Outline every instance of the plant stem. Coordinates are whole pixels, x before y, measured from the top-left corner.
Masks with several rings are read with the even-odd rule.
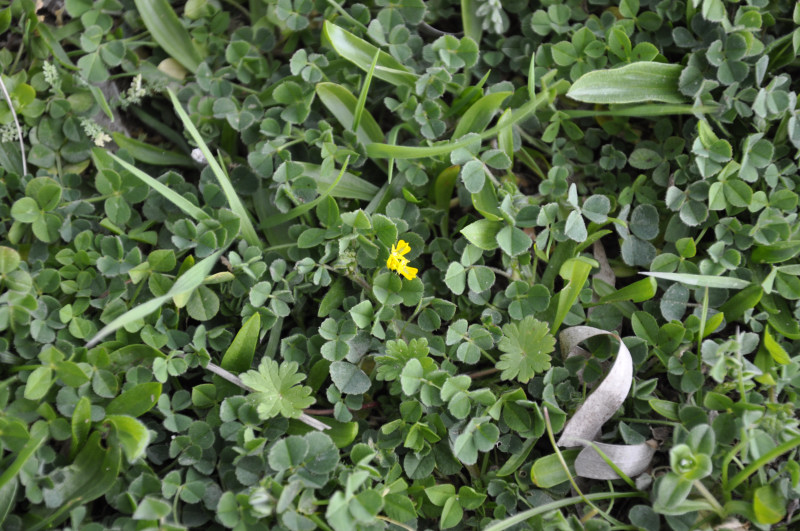
[[[732,478],[729,483],[723,485],[725,492],[729,493],[733,490],[750,476],[761,468],[781,455],[799,446],[800,446],[800,437],[796,437],[772,449],[751,463]]]
[[[621,528],[628,528],[626,526],[592,503],[588,497],[584,495],[572,476],[560,450],[555,440],[551,423],[549,417],[549,413],[547,407],[543,407],[542,410],[545,421],[545,425],[548,437],[561,465],[567,476],[573,488],[582,500],[605,519],[617,526],[624,526]]]
[[[494,374],[500,371],[499,369],[495,368],[491,368],[482,370],[467,374],[471,379],[475,379]]]
[[[698,341],[697,352],[698,360],[701,356],[702,341],[705,334],[705,326],[707,318],[708,313],[709,293],[709,288],[705,286],[703,302],[701,313],[700,326],[698,336]]]
[[[249,392],[254,392],[254,390],[245,385],[240,378],[226,370],[212,363],[208,363],[206,369],[226,380]],[[302,422],[320,431],[330,429],[330,427],[322,422],[304,413],[303,413],[297,418]]]
[[[706,499],[713,508],[716,513],[721,517],[725,517],[725,510],[723,507],[705,486],[700,480],[695,480],[693,483],[694,488]]]
[[[568,498],[538,506],[532,509],[518,513],[515,515],[492,525],[484,529],[484,531],[501,531],[539,515],[558,509],[579,503],[586,500],[592,501],[599,500],[626,498],[645,497],[642,493],[628,492],[611,493],[607,492],[605,493],[599,493],[589,494],[582,497],[574,497]],[[626,529],[631,529],[631,526],[622,526]]]
[[[306,516],[316,524],[317,526],[325,531],[333,531],[320,517],[315,514],[307,514]]]
[[[402,523],[382,515],[377,515],[376,518],[387,522],[391,524],[404,529],[408,531],[415,531],[415,529]]]
[[[2,89],[3,94],[13,118],[17,131],[18,138],[20,146],[23,174],[28,174],[24,141],[22,136],[23,132],[18,120],[16,111],[10,96],[5,85],[5,84],[0,76],[0,89]],[[24,46],[21,43],[17,59],[18,60]],[[15,61],[15,67],[16,65],[16,59]]]

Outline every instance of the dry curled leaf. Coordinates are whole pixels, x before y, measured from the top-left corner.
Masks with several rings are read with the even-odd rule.
[[[584,447],[575,462],[575,472],[579,476],[597,479],[618,479],[618,475],[593,447],[591,441],[624,473],[629,476],[639,475],[647,469],[655,451],[654,447],[646,443],[635,445],[617,445],[594,442],[598,435],[603,424],[612,417],[622,405],[629,391],[633,375],[633,365],[631,355],[622,340],[614,363],[605,379],[585,401],[567,423],[558,442],[558,446],[573,447]],[[561,332],[560,337],[563,356],[568,357],[579,351],[578,343],[598,335],[611,335],[619,339],[617,335],[604,330],[586,326],[575,326]]]

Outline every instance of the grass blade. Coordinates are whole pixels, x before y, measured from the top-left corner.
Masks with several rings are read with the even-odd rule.
[[[345,172],[338,184],[329,194],[333,197],[352,199],[358,199],[368,201],[374,197],[379,188],[373,184],[349,172]],[[304,167],[303,175],[309,176],[317,182],[317,188],[319,193],[324,193],[322,186],[330,186],[339,176],[335,177],[331,174],[323,173],[320,165],[304,162],[298,162]]]
[[[384,141],[384,135],[379,125],[369,111],[363,109],[364,103],[358,100],[344,87],[334,83],[324,82],[316,84],[316,92],[323,104],[336,118],[344,128],[355,131],[359,141],[365,145]],[[360,103],[362,112],[358,124],[356,121],[356,114]]]
[[[165,295],[155,298],[125,312],[103,328],[86,344],[87,348],[91,348],[108,335],[123,327],[147,316],[174,297],[186,295],[201,285],[211,271],[224,250],[222,249],[202,260],[181,275]]]
[[[205,157],[218,181],[227,199],[232,211],[241,218],[241,231],[244,238],[250,245],[261,246],[261,242],[256,232],[249,215],[227,176],[212,154],[202,137],[182,107],[175,94],[168,88],[168,92],[177,113],[181,119],[186,129],[194,140]]]
[[[0,490],[10,481],[15,478],[24,465],[47,439],[49,435],[49,429],[47,423],[41,420],[34,423],[30,431],[30,437],[18,454],[15,460],[11,464],[7,464],[7,467],[0,477]]]
[[[379,57],[380,50],[376,50],[373,60],[365,78],[355,109],[352,127],[351,128],[352,132],[357,132],[365,106],[366,100],[374,73]]]
[[[182,211],[197,221],[208,217],[208,215],[195,205],[185,198],[162,183],[115,155],[104,151],[98,148],[93,148],[93,156],[95,151],[100,151],[103,155],[107,155],[161,195]],[[96,161],[96,165],[101,166]]]
[[[478,137],[472,136],[458,140],[451,140],[442,144],[424,147],[412,146],[404,146],[376,143],[366,146],[368,156],[372,158],[384,158],[407,159],[430,157],[448,154],[460,147],[465,147],[473,143],[478,139],[485,140],[494,137],[502,130],[515,124],[524,119],[548,101],[548,94],[540,93],[532,100],[517,109],[503,124],[499,124],[481,133]]]
[[[534,99],[536,94],[535,85],[536,78],[535,77],[535,54],[531,54],[531,59],[529,65],[527,86],[528,90],[529,98]]]
[[[403,85],[413,85],[419,77],[410,71],[390,55],[340,27],[326,20],[323,26],[323,37],[333,48],[338,54],[366,72],[369,72],[373,58],[377,53],[379,57],[374,73],[375,76],[396,86]]]
[[[488,126],[494,113],[499,110],[501,105],[507,98],[513,94],[511,91],[486,94],[476,101],[463,115],[456,126],[453,134],[453,138],[459,138],[468,133],[480,133]]]
[[[752,284],[748,281],[729,277],[675,273],[651,272],[642,272],[641,274],[665,280],[680,282],[686,285],[696,287],[736,289],[742,289]]]
[[[134,0],[137,9],[146,27],[150,32],[155,41],[173,58],[192,73],[196,72],[203,59],[194,44],[188,32],[167,0]]]
[[[571,118],[576,118],[606,116],[645,117],[690,114],[706,114],[716,111],[717,107],[708,105],[702,106],[695,106],[687,104],[644,104],[640,105],[636,105],[617,107],[611,109],[601,110],[582,110],[570,109],[562,111]]]
[[[582,497],[575,497],[567,498],[541,505],[525,511],[522,511],[510,517],[486,527],[483,531],[502,531],[536,516],[565,507],[587,501],[595,501],[610,500],[622,498],[644,497],[644,495],[638,492],[604,492],[600,493],[588,494]]]
[[[128,151],[133,158],[147,164],[159,166],[178,166],[191,168],[196,165],[191,158],[181,153],[166,150],[128,137],[119,132],[112,132],[111,135],[115,142],[119,147]]]
[[[349,155],[341,170],[333,182],[324,193],[320,194],[318,197],[311,201],[298,206],[285,213],[271,216],[263,220],[260,225],[265,229],[279,225],[297,217],[314,208],[317,204],[331,193],[339,183],[346,171],[349,160]]]
[[[572,99],[586,103],[610,104],[621,103],[635,103],[649,101],[658,101],[668,103],[684,103],[687,98],[682,95],[678,89],[678,80],[683,69],[682,65],[651,62],[638,62],[621,67],[608,70],[598,70],[586,73],[574,82],[567,94]]]
[[[477,16],[476,12],[480,4],[474,0],[461,0],[462,25],[463,27],[464,35],[472,39],[476,44],[480,44],[482,33],[481,21]]]

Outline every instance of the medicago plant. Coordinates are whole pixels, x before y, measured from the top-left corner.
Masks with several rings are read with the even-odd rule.
[[[580,1],[460,0],[338,2],[334,0],[67,0],[62,3],[0,0],[0,526],[4,530],[71,529],[520,529],[795,529],[800,480],[798,420],[800,266],[797,87],[800,9],[787,0],[604,0]]]

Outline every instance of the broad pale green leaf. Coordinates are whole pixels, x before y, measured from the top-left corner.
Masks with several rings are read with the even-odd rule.
[[[680,65],[642,61],[613,69],[593,71],[585,74],[575,81],[567,93],[570,98],[586,103],[612,104],[635,103],[649,101],[658,101],[668,103],[683,103],[686,99],[678,89],[678,80],[683,67]]]
[[[497,235],[503,227],[503,223],[490,221],[485,219],[473,222],[462,229],[461,232],[467,240],[478,248],[489,251],[498,248]]]
[[[374,72],[375,76],[394,85],[408,85],[413,86],[418,76],[410,71],[393,57],[344,29],[326,20],[323,25],[323,37],[339,55],[354,64],[365,72],[369,72],[374,57],[378,52],[378,60]]]
[[[14,249],[4,246],[0,246],[0,275],[6,275],[17,269],[21,262],[20,254]]]
[[[352,130],[354,122],[358,101],[345,87],[334,83],[325,82],[316,84],[316,92],[322,102],[346,130]],[[366,145],[384,140],[384,135],[380,127],[371,114],[365,108],[362,112],[356,133],[360,142]]]
[[[110,415],[125,415],[133,417],[138,417],[150,410],[154,406],[161,394],[162,384],[157,382],[148,382],[136,385],[125,391],[111,401],[106,407],[106,413]]]
[[[459,502],[458,497],[453,496],[446,501],[441,514],[440,523],[440,529],[448,529],[457,525],[463,517],[463,510]]]
[[[569,480],[568,476],[556,454],[551,454],[536,459],[531,468],[531,480],[537,487],[545,489],[554,487]],[[571,475],[575,476],[574,464],[575,460],[580,452],[579,448],[560,451],[567,465]]]
[[[171,510],[171,507],[169,503],[163,500],[151,496],[147,496],[139,503],[137,508],[132,517],[135,520],[160,520],[169,514]]]
[[[682,283],[689,286],[715,288],[742,289],[752,284],[748,281],[729,277],[701,275],[678,273],[652,272],[642,272],[641,274],[665,280],[670,280]]]
[[[38,401],[46,395],[50,388],[53,382],[53,371],[51,367],[47,366],[40,366],[35,369],[28,377],[25,388],[24,397],[28,400]]]
[[[340,392],[347,394],[362,394],[368,391],[370,386],[370,380],[364,371],[351,363],[344,361],[336,361],[331,363],[330,370],[331,378]]]
[[[464,292],[466,285],[466,269],[458,262],[452,262],[449,266],[445,275],[445,283],[455,295],[459,295]]]
[[[566,260],[560,270],[560,275],[567,281],[567,285],[559,292],[552,328],[552,333],[555,333],[561,325],[569,310],[577,299],[584,285],[593,266],[585,260],[580,258]]]
[[[237,333],[233,341],[226,351],[220,363],[221,367],[237,374],[248,370],[252,367],[252,363],[259,337],[261,324],[260,314],[256,312],[248,319]]]
[[[657,288],[657,283],[653,277],[635,282],[616,291],[600,298],[600,303],[607,303],[624,301],[629,300],[636,303],[642,302],[650,299],[655,296]]]
[[[776,524],[782,520],[786,514],[786,501],[784,497],[775,485],[769,484],[760,487],[756,490],[753,496],[753,510],[756,516],[757,521],[761,524]]]
[[[496,238],[497,243],[502,250],[508,255],[514,257],[523,254],[531,247],[533,242],[529,236],[519,228],[507,225],[497,233]]]
[[[114,427],[115,436],[129,463],[132,463],[143,455],[150,441],[150,433],[146,427],[139,421],[131,416],[123,415],[107,415],[103,421],[110,424]]]
[[[764,332],[764,346],[776,363],[783,365],[790,363],[791,359],[786,351],[771,335],[769,326],[766,326]]]
[[[195,46],[188,32],[167,0],[134,0],[139,15],[155,41],[173,58],[192,73],[196,72],[203,59],[200,53]]]
[[[195,164],[193,160],[185,154],[160,148],[138,140],[130,138],[118,132],[112,132],[111,135],[115,142],[120,148],[124,149],[135,159],[150,165],[163,166],[180,166],[189,168],[193,168]]]
[[[269,465],[278,472],[301,465],[305,459],[309,449],[309,444],[305,438],[297,435],[293,435],[277,441],[270,450],[268,455]]]
[[[761,263],[778,263],[791,259],[800,254],[800,241],[794,240],[788,241],[779,241],[771,245],[765,246],[756,246],[751,253],[751,257],[753,261]]]
[[[500,110],[500,105],[513,93],[509,92],[495,92],[484,95],[469,108],[463,115],[459,121],[453,133],[453,138],[459,138],[468,133],[481,133],[488,126],[494,113]]]

